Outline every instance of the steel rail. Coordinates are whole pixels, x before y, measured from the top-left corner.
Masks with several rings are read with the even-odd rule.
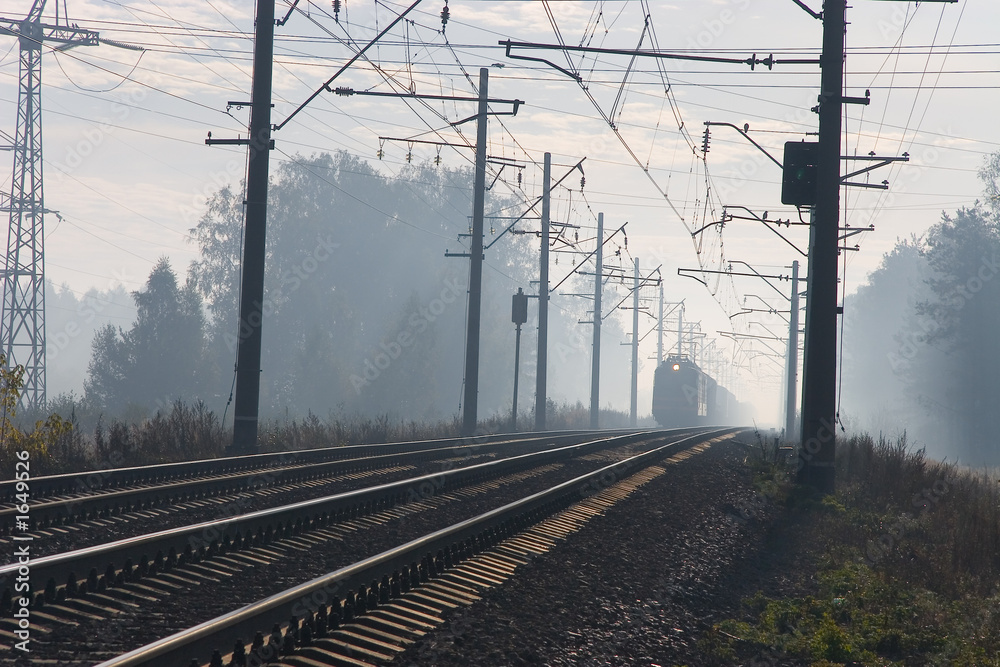
[[[414,451],[431,446],[463,446],[470,443],[490,443],[507,440],[535,440],[545,437],[579,434],[584,431],[553,431],[541,436],[537,434],[497,434],[468,437],[458,437],[394,443],[359,444],[258,454],[99,470],[33,477],[30,482],[31,496],[37,498],[117,488],[143,483],[160,483],[168,480],[201,475],[224,474],[265,468],[272,466],[374,456],[393,451]],[[5,480],[0,483],[0,502],[14,502],[17,494],[17,481]]]
[[[412,500],[418,500],[497,476],[604,449],[654,437],[649,430],[584,442],[369,487],[287,505],[161,531],[31,560],[32,593],[36,606],[53,600],[61,592],[71,596],[83,579],[87,590],[92,591],[114,586],[119,576],[125,581],[131,580],[137,571],[141,576],[171,569],[178,563],[194,562],[247,545],[256,546],[315,527],[323,527],[335,521],[358,517]],[[14,590],[19,563],[0,566],[1,608],[9,608],[12,598],[22,596]],[[691,429],[674,429],[677,434]]]
[[[396,463],[427,461],[456,449],[455,445],[443,446],[420,445],[384,454],[329,461],[272,467],[205,478],[186,479],[154,485],[103,492],[96,494],[30,502],[28,515],[31,528],[42,528],[52,525],[63,525],[92,518],[102,518],[137,509],[146,509],[195,498],[256,490],[265,487],[386,466]],[[514,450],[541,441],[552,441],[553,438],[537,436],[518,440],[499,440],[491,443],[466,445],[458,448],[463,450],[474,449],[476,454],[480,454],[508,449]],[[0,534],[7,534],[12,530],[18,517],[26,514],[15,506],[0,508]],[[556,441],[578,438],[578,434],[555,436]]]
[[[190,664],[208,664],[215,652],[226,653],[236,643],[260,633],[269,633],[274,625],[287,625],[290,618],[297,624],[306,616],[311,617],[322,604],[325,612],[326,600],[340,604],[338,595],[367,588],[370,582],[384,581],[383,576],[398,576],[399,571],[421,561],[428,564],[428,575],[433,576],[436,570],[443,570],[466,555],[477,552],[593,493],[612,484],[657,461],[709,439],[741,431],[740,427],[705,431],[667,444],[557,485],[514,502],[424,536],[196,626],[102,663],[97,667],[173,667]]]

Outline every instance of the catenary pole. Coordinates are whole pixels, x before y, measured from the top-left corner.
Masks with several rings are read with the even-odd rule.
[[[663,362],[663,333],[664,315],[663,311],[664,307],[664,286],[661,280],[660,288],[659,301],[658,331],[657,344],[657,369]]]
[[[488,112],[488,68],[480,68],[480,74],[474,185],[473,224],[470,253],[470,269],[464,392],[463,411],[463,432],[466,436],[475,434],[477,425],[480,332],[482,287],[483,227],[485,199],[485,179]]]
[[[230,453],[251,453],[256,451],[257,445],[261,363],[265,252],[269,158],[271,142],[271,98],[274,30],[274,0],[257,0],[252,91],[250,118],[249,157],[247,178],[245,226],[235,393],[233,440]]]
[[[599,399],[601,336],[602,314],[603,270],[604,215],[602,211],[598,216],[596,262],[594,296],[594,301],[592,363],[591,383],[590,424],[591,429],[599,429]]]
[[[795,437],[795,418],[797,410],[797,394],[799,307],[798,278],[799,263],[796,259],[792,264],[788,351],[787,355],[786,380],[785,437],[787,441]]]
[[[549,287],[548,282],[550,229],[551,161],[551,154],[546,152],[544,156],[543,183],[543,196],[541,218],[542,231],[541,237],[539,286],[539,304],[536,383],[535,430],[541,431],[546,429],[547,353],[548,312]]]
[[[632,332],[631,387],[630,416],[630,425],[634,428],[637,424],[638,346],[639,339],[638,334],[640,271],[638,258],[634,258],[634,265],[633,313]]]
[[[823,14],[823,43],[821,59],[821,92],[819,98],[819,136],[816,201],[810,228],[810,241],[804,363],[801,444],[799,455],[798,481],[824,494],[834,493],[834,485],[837,294],[840,176],[846,0],[825,0]]]

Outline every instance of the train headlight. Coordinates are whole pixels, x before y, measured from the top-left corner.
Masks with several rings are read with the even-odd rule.
[[[679,371],[680,369],[680,365],[676,363],[674,365],[673,363],[672,370],[675,371]]]

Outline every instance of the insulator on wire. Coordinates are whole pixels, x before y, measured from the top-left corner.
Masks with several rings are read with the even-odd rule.
[[[332,4],[335,22],[339,24],[339,15],[341,8],[342,3],[341,0],[333,0]]]
[[[704,133],[702,150],[703,148],[703,155],[707,156],[709,151],[710,143],[710,127],[706,126]]]
[[[585,177],[583,176],[581,176],[580,183],[580,188],[582,192],[585,186]]]
[[[522,187],[522,170],[518,170],[517,175],[517,183],[518,187]]]
[[[448,5],[448,0],[445,0],[445,4],[441,11],[440,15],[441,19],[442,27],[442,33],[444,33],[446,28],[447,23],[450,17],[450,11]]]

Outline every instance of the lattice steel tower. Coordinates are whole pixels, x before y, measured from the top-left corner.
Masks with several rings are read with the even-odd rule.
[[[45,305],[42,144],[41,99],[41,69],[43,44],[54,42],[58,51],[81,45],[98,45],[98,33],[71,26],[67,20],[65,0],[56,0],[55,24],[42,23],[42,14],[47,0],[35,0],[25,19],[0,18],[0,34],[19,38],[19,88],[16,132],[13,147],[13,172],[10,198],[5,208],[9,213],[9,229],[3,276],[3,309],[0,324],[0,349],[11,365],[20,364],[26,368],[21,403],[30,408],[44,408],[46,401],[45,374]]]

